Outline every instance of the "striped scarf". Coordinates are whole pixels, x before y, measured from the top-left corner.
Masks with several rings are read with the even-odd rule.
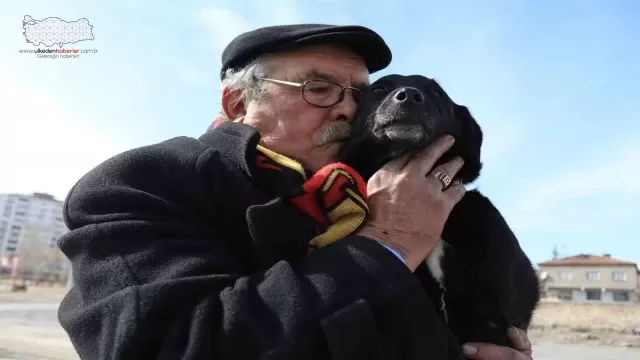
[[[283,155],[266,148],[261,145],[257,145],[256,167],[261,170],[261,176],[276,195],[285,199],[314,220],[320,228],[320,234],[313,238],[308,244],[308,253],[331,244],[351,234],[363,224],[369,213],[367,201],[366,183],[355,170],[343,163],[335,163],[327,165],[309,177],[301,164]],[[216,118],[209,128],[209,132],[221,124],[226,120],[220,118]]]
[[[322,232],[308,243],[308,252],[331,244],[351,234],[362,225],[369,213],[367,202],[366,184],[359,174],[350,167],[342,163],[334,163],[327,165],[308,177],[301,164],[283,155],[259,145],[257,145],[258,154],[256,160],[256,165],[261,171],[261,176],[266,180],[277,196],[282,197],[315,220]]]

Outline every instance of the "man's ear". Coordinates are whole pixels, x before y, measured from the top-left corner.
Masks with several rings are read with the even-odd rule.
[[[222,95],[221,104],[222,110],[225,115],[229,120],[233,121],[239,118],[243,118],[246,113],[246,108],[241,96],[241,91],[237,90],[232,90],[225,86],[222,90]]]
[[[483,140],[483,134],[479,125],[475,119],[471,114],[467,107],[458,105],[454,105],[454,112],[459,124],[462,137],[455,140],[454,147],[458,147],[458,151],[464,159],[465,163],[458,175],[466,184],[474,181],[479,177],[482,166],[481,159],[481,148]]]

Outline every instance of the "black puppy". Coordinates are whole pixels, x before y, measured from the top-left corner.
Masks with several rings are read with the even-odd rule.
[[[489,200],[476,190],[470,190],[455,207],[445,225],[441,241],[415,273],[436,306],[441,308],[441,319],[445,322],[459,342],[486,342],[512,347],[507,337],[508,327],[512,325],[525,330],[529,327],[533,313],[539,301],[539,283],[534,269],[505,220]],[[388,75],[374,82],[362,96],[352,129],[352,139],[342,148],[341,159],[354,168],[367,180],[388,161],[405,153],[421,150],[435,139],[445,134],[452,134],[456,139],[454,146],[442,157],[439,164],[460,155],[466,162],[455,178],[466,185],[478,178],[482,166],[480,156],[483,135],[480,127],[467,108],[454,103],[436,81],[419,75],[406,76]]]

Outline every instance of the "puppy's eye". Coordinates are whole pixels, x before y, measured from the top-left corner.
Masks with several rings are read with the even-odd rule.
[[[430,92],[439,98],[440,98],[444,97],[444,93],[439,89],[430,89]]]
[[[380,94],[387,93],[387,90],[384,88],[383,88],[377,87],[379,88],[374,88],[373,87],[372,92],[376,94]]]

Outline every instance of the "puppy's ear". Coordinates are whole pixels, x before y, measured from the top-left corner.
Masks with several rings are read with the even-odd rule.
[[[459,124],[461,137],[457,138],[454,146],[458,148],[458,153],[461,154],[465,162],[463,167],[457,176],[465,183],[471,183],[479,177],[482,166],[481,159],[481,149],[483,138],[483,134],[479,125],[475,119],[471,114],[467,107],[459,105],[454,105],[454,112]]]

